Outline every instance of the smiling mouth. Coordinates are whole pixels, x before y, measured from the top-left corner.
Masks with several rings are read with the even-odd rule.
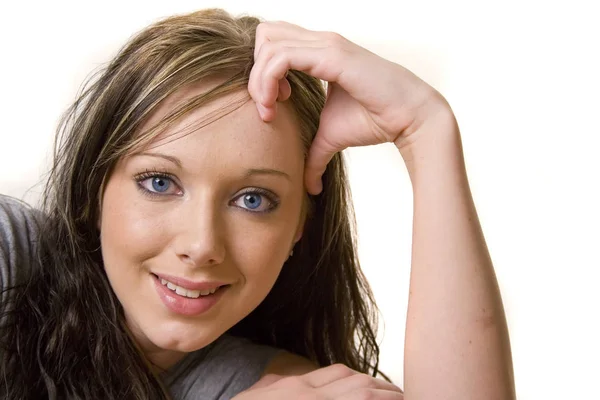
[[[185,288],[158,276],[153,274],[155,278],[164,286],[174,293],[178,295],[186,298],[197,299],[197,298],[210,296],[218,291],[222,288],[229,286],[230,285],[224,285],[206,289],[200,290],[193,290]]]

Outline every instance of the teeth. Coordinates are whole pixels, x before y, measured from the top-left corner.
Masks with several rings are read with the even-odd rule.
[[[209,289],[200,291],[201,290],[189,290],[174,284],[166,280],[161,278],[160,280],[162,285],[167,286],[170,290],[174,291],[179,295],[191,298],[197,298],[200,296],[204,296],[215,293],[218,288]]]

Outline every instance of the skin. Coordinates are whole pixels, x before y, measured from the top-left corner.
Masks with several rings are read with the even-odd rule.
[[[237,396],[236,400],[295,398],[328,399],[462,399],[515,399],[515,393],[509,337],[500,293],[468,183],[459,128],[452,110],[442,95],[403,67],[383,59],[336,34],[310,31],[291,24],[276,22],[261,24],[257,29],[254,64],[247,89],[255,103],[249,109],[248,122],[259,124],[261,120],[274,126],[290,120],[285,104],[291,90],[285,78],[288,69],[300,70],[328,82],[328,98],[304,170],[303,182],[308,192],[315,194],[321,191],[320,177],[333,154],[348,147],[393,142],[406,165],[413,187],[413,241],[409,306],[406,328],[404,394],[395,386],[338,365],[312,370],[304,361],[287,356],[274,360],[264,377],[253,387]],[[126,188],[126,178],[115,181],[111,204],[112,223],[101,226],[112,230],[103,234],[108,246],[109,276],[129,315],[132,328],[151,358],[158,353],[175,354],[216,339],[225,322],[206,316],[208,328],[197,332],[195,322],[171,317],[164,313],[148,317],[156,309],[137,304],[151,300],[146,282],[151,268],[172,268],[205,277],[214,270],[205,266],[220,263],[224,275],[210,278],[231,279],[239,285],[239,296],[231,299],[243,309],[246,305],[236,302],[245,297],[245,288],[254,284],[264,298],[300,229],[299,199],[292,227],[278,233],[286,236],[277,247],[270,248],[277,254],[265,260],[259,255],[252,259],[232,247],[224,232],[238,234],[243,230],[231,223],[227,202],[234,191],[218,190],[199,175],[199,170],[216,180],[218,167],[233,168],[239,160],[232,156],[230,167],[215,157],[212,163],[200,163],[216,153],[205,151],[201,158],[189,148],[181,147],[181,152],[188,155],[184,161],[199,168],[185,180],[193,182],[190,204],[185,196],[170,212],[178,218],[156,221],[156,212],[129,193],[117,193]],[[158,227],[172,241],[130,249],[123,246],[123,240],[137,246],[128,235],[137,235],[142,241],[156,233]],[[226,217],[212,218],[188,204],[224,210]],[[259,236],[271,228],[243,220]],[[220,141],[214,133],[205,143],[211,150]],[[258,258],[267,262],[260,272],[251,267]],[[248,235],[234,236],[243,248]],[[231,132],[231,145],[244,140]],[[152,324],[164,317],[165,326],[157,328]],[[280,151],[288,159],[293,146]],[[237,156],[243,159],[245,147],[240,147]],[[182,208],[195,218],[183,218]],[[191,232],[202,238],[206,244],[202,246]],[[258,297],[248,293],[247,299],[259,301]],[[120,277],[130,285],[119,286]],[[161,249],[156,254],[143,249]],[[260,275],[265,282],[254,280]],[[109,232],[120,235],[120,241]]]
[[[99,224],[105,269],[110,282],[125,311],[128,325],[148,359],[160,369],[168,368],[189,352],[206,346],[247,315],[264,299],[272,287],[293,246],[302,234],[302,212],[304,159],[299,134],[292,111],[282,105],[276,122],[266,123],[260,118],[252,101],[248,101],[239,109],[200,129],[193,126],[205,116],[247,93],[237,93],[222,98],[191,113],[157,137],[147,148],[138,150],[119,162],[108,180],[102,201]],[[161,273],[197,281],[220,281],[231,285],[216,304],[208,312],[195,316],[183,316],[170,311],[161,301],[154,286],[153,273]],[[179,102],[207,90],[209,84],[182,89],[163,103],[142,129],[153,125]],[[276,194],[278,205],[270,212],[258,213],[274,204],[266,196],[260,195],[262,203],[258,209],[251,210],[241,194],[251,188],[262,188]],[[147,171],[157,171],[171,175],[167,188],[153,185],[153,176],[137,177]],[[254,169],[275,170],[279,173],[249,173]],[[176,157],[181,165],[160,156]],[[151,197],[140,188],[156,192]]]
[[[409,302],[406,329],[404,368],[404,399],[501,399],[516,399],[509,337],[500,292],[468,182],[459,128],[451,108],[442,95],[405,68],[381,58],[334,33],[310,31],[284,22],[268,22],[258,26],[255,48],[255,63],[249,83],[249,91],[263,120],[275,122],[281,113],[278,101],[285,101],[289,92],[285,78],[288,69],[300,70],[328,82],[328,96],[316,137],[311,147],[305,169],[305,182],[308,192],[315,194],[321,191],[320,177],[333,154],[347,147],[391,143],[395,145],[407,168],[413,188],[413,237]],[[366,377],[338,365],[287,378],[266,376],[254,387],[238,396],[236,400],[292,398],[330,399],[403,399],[400,391],[385,385],[378,379]]]

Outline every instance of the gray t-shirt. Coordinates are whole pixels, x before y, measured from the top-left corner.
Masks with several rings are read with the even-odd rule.
[[[189,354],[161,376],[174,399],[179,400],[220,400],[229,399],[254,384],[260,377],[268,363],[280,350],[270,347],[255,344],[248,340],[228,335],[224,335],[208,346]],[[30,266],[35,255],[35,240],[38,228],[38,222],[42,214],[17,200],[0,194],[0,288],[4,289],[24,281],[30,270]],[[3,293],[0,301],[5,304],[7,293]]]

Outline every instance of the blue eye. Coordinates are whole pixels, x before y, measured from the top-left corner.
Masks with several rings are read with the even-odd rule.
[[[171,177],[161,173],[151,172],[146,172],[136,177],[136,180],[140,189],[144,194],[153,195],[163,195],[180,194],[181,191]]]
[[[170,181],[161,177],[155,177],[153,178],[152,179],[152,188],[158,192],[166,192],[168,189],[170,185]]]
[[[259,189],[257,188],[244,192],[233,200],[234,205],[250,212],[259,213],[264,213],[272,211],[278,206],[278,201],[275,195],[264,189]]]
[[[262,202],[262,199],[260,195],[252,194],[248,194],[243,196],[243,200],[244,204],[247,208],[254,209],[252,210],[259,208]]]

